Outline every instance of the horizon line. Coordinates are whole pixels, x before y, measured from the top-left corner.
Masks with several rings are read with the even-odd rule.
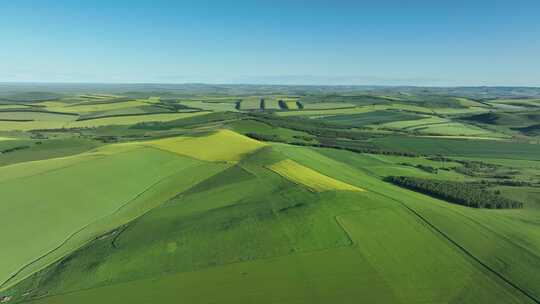
[[[244,83],[240,82],[236,83],[204,82],[105,82],[83,81],[4,81],[0,81],[0,84],[19,85],[93,85],[200,85],[237,86],[273,86],[296,87],[302,86],[305,87],[379,87],[394,88],[398,87],[417,88],[525,88],[540,89],[540,85],[536,86],[532,85],[502,85],[498,84],[488,85],[415,85],[411,84],[405,85],[369,84],[290,84],[268,83]]]

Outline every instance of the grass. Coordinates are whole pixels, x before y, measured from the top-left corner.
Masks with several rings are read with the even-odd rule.
[[[40,160],[59,157],[63,157],[78,154],[98,147],[102,144],[93,140],[76,138],[69,138],[56,138],[44,140],[11,140],[5,143],[7,144],[11,144],[1,148],[15,147],[22,145],[28,146],[28,148],[22,150],[4,154],[0,158],[0,166],[23,162]]]
[[[0,104],[0,110],[5,110],[22,109],[26,109],[29,107],[25,105],[11,104]]]
[[[49,103],[43,103],[49,111],[67,112],[81,114],[96,112],[109,111],[122,109],[129,108],[134,108],[144,106],[149,104],[149,100],[133,100],[129,101],[121,102],[90,104],[84,102],[77,104],[66,104],[57,102]]]
[[[435,234],[419,220],[401,208],[379,208],[340,216],[341,220],[359,245],[357,249],[366,259],[382,276],[389,286],[401,286],[397,289],[393,289],[394,296],[405,303],[425,302],[430,303],[444,303],[450,299],[457,298],[464,302],[480,303],[490,299],[502,300],[506,303],[521,303],[523,299],[516,295],[509,286],[505,286],[495,278],[487,275],[476,265],[470,263],[465,256]],[[475,284],[478,288],[473,291],[469,290],[469,284]]]
[[[350,108],[355,107],[355,105],[353,104],[349,104],[341,102],[320,102],[318,103],[305,103],[304,105],[304,109],[309,110],[320,110],[331,109]]]
[[[244,98],[241,100],[240,107],[241,110],[259,110],[260,108],[261,102],[261,98],[259,97],[250,97],[248,98]]]
[[[102,118],[90,119],[92,120],[75,121],[64,124],[63,127],[68,128],[91,128],[103,126],[114,125],[130,125],[145,122],[165,122],[170,121],[202,115],[208,114],[210,112],[191,112],[187,113],[176,113],[154,114],[131,116],[123,116]]]
[[[338,115],[343,115],[361,113],[369,112],[374,110],[366,107],[364,108],[352,108],[334,109],[330,109],[320,110],[322,109],[314,110],[288,111],[278,112],[277,111],[276,115],[285,117],[290,116],[315,116]]]
[[[32,195],[38,195],[40,204],[30,212],[25,212],[24,219],[31,219],[36,226],[27,226],[10,237],[25,239],[9,250],[18,250],[23,247],[24,253],[18,256],[19,261],[38,251],[47,253],[38,259],[34,259],[0,287],[11,286],[36,271],[56,261],[92,239],[128,222],[171,198],[181,191],[227,167],[222,165],[201,162],[133,144],[121,144],[105,146],[93,152],[70,157],[53,159],[44,161],[22,163],[1,168],[7,179],[1,180],[3,194],[18,193],[17,198],[3,208],[10,208],[13,221],[21,220],[17,212],[26,210],[25,204],[35,204],[36,200],[31,199]],[[33,230],[47,225],[51,238],[39,239],[50,243],[34,242],[30,235]],[[9,186],[15,184],[32,186],[36,182],[47,188],[40,192],[33,192],[22,195],[19,188]],[[107,196],[96,202],[94,192],[97,188],[108,192]],[[59,214],[66,217],[66,221],[55,221],[56,217],[44,216],[50,213]],[[69,234],[68,238],[59,245],[53,244]],[[56,194],[63,192],[62,200],[56,199]],[[49,251],[42,246],[58,246]],[[76,196],[77,205],[73,205],[74,200],[72,196]],[[80,183],[80,176],[84,176],[84,182]],[[110,182],[122,178],[123,182]],[[68,191],[62,191],[61,187],[67,187]],[[76,230],[68,227],[83,227]],[[10,267],[21,266],[13,263]],[[60,179],[68,182],[59,183]],[[9,260],[5,263],[14,262]]]
[[[111,213],[124,204],[128,203],[144,190],[187,164],[194,164],[192,160],[181,159],[174,155],[146,148],[103,156],[84,155],[68,158],[65,162],[60,159],[54,161],[56,169],[50,169],[48,161],[42,161],[32,164],[25,176],[11,176],[0,184],[0,194],[7,201],[2,206],[2,222],[10,226],[22,221],[33,223],[16,230],[2,230],[1,239],[10,246],[3,251],[6,255],[0,263],[2,283],[18,269],[48,251],[60,245],[68,236],[96,220]],[[26,163],[22,167],[14,164],[1,170],[5,173],[22,170]],[[108,194],[98,201],[94,200],[96,188]],[[40,189],[40,191],[25,191],[25,189]],[[62,193],[62,198],[58,200],[58,193]],[[58,221],[58,216],[65,220]],[[79,179],[84,177],[84,183]],[[42,228],[47,227],[46,233]]]
[[[279,105],[279,103],[277,99],[269,99],[265,98],[265,104],[264,102],[265,108],[265,110],[279,110],[281,109]]]
[[[537,120],[531,101],[509,102],[531,111],[503,113],[491,108],[497,115],[475,115],[488,106],[475,100],[455,97],[404,92],[323,94],[276,93],[277,87],[267,88],[268,95],[232,86],[226,95],[211,94],[195,85],[203,93],[126,92],[121,95],[78,93],[50,99],[50,94],[30,94],[34,107],[76,114],[69,117],[92,118],[84,121],[68,121],[54,113],[12,112],[28,122],[0,122],[0,131],[22,126],[22,132],[2,132],[0,139],[0,159],[0,241],[0,296],[13,295],[12,303],[154,303],[183,301],[187,303],[535,303],[540,296],[540,206],[537,185],[540,169],[540,145],[524,142],[533,137],[500,140],[472,139],[518,133],[507,127],[516,122]],[[526,202],[521,210],[480,210],[459,206],[383,182],[390,175],[470,182],[527,181],[524,187],[485,184],[491,190],[500,190],[500,195]],[[250,100],[258,111],[260,98],[264,98],[268,110],[278,109],[277,100],[301,101],[305,108],[292,111],[271,111],[265,116],[239,112],[234,108],[238,99]],[[391,153],[414,152],[418,157],[362,153],[299,145],[316,143],[325,138]],[[494,172],[511,176],[506,179],[489,176],[465,175],[453,170],[467,160],[499,165]],[[144,114],[163,106],[163,110],[185,110],[182,104],[208,112],[141,115],[99,118],[103,115]],[[302,115],[313,119],[281,121],[272,116]],[[57,131],[26,132],[39,126],[53,126]],[[265,143],[243,136],[254,133],[270,139]],[[106,145],[92,138],[104,140],[109,137],[123,143]],[[317,126],[318,138],[307,133],[311,125]],[[436,136],[467,137],[471,140],[442,138]],[[57,129],[69,126],[81,127],[74,130]],[[445,156],[430,159],[423,154]],[[320,121],[332,123],[331,129]],[[355,129],[367,125],[373,129]]]
[[[418,115],[404,112],[389,111],[379,110],[358,114],[327,116],[325,116],[320,119],[326,122],[342,125],[351,126],[362,126],[372,124],[381,124],[391,122],[404,120],[419,119],[423,117]]]
[[[218,112],[227,111],[237,111],[235,107],[235,103],[227,102],[220,102],[197,100],[182,100],[179,104],[185,105],[189,107],[196,108],[209,111],[214,111]]]
[[[195,186],[159,208],[151,211],[130,225],[117,238],[115,234],[100,239],[75,253],[72,257],[49,268],[14,289],[22,292],[31,288],[36,295],[46,290],[52,294],[67,291],[71,293],[44,298],[36,303],[87,302],[108,301],[117,297],[143,303],[148,300],[166,300],[185,288],[185,299],[195,303],[212,301],[214,293],[203,293],[199,282],[225,284],[224,293],[218,295],[221,302],[243,301],[253,295],[258,301],[291,303],[308,299],[315,303],[324,303],[335,297],[353,301],[416,302],[447,302],[457,298],[464,302],[485,303],[500,301],[507,303],[529,303],[525,297],[471,257],[471,252],[499,271],[504,271],[491,256],[497,251],[497,258],[516,266],[519,270],[505,271],[503,275],[533,291],[537,276],[533,270],[521,269],[525,265],[535,265],[527,255],[516,255],[517,247],[502,236],[509,233],[515,234],[514,240],[533,250],[536,245],[534,224],[521,222],[523,215],[511,213],[486,213],[455,206],[384,183],[364,169],[366,160],[356,157],[356,153],[275,144],[250,154],[236,165]],[[291,164],[287,157],[295,161],[294,166],[285,166],[293,175],[310,166],[318,179],[322,175],[369,191],[336,191],[313,192],[302,190],[304,183],[291,183],[264,168],[273,164]],[[418,216],[403,208],[402,203],[415,210],[466,248],[464,252],[431,228]],[[493,238],[481,246],[470,242],[486,233]],[[288,296],[272,295],[286,287]],[[270,294],[262,299],[257,294]],[[469,288],[472,283],[479,288]]]
[[[498,158],[511,159],[534,160],[540,160],[540,145],[524,143],[511,142],[488,140],[447,139],[441,138],[430,138],[408,137],[389,136],[389,137],[380,138],[373,140],[373,143],[383,148],[426,154],[436,154],[453,156],[476,157]]]
[[[74,256],[47,282],[59,281],[63,284],[47,289],[55,294],[55,288],[71,289],[70,293],[41,299],[36,303],[54,303],[71,302],[84,303],[130,299],[134,303],[171,300],[181,292],[184,300],[194,303],[217,301],[224,303],[240,302],[255,299],[260,303],[309,301],[315,303],[326,303],[337,297],[353,304],[358,301],[394,303],[429,302],[449,302],[455,299],[473,303],[491,303],[498,300],[507,303],[531,303],[518,292],[490,273],[400,205],[374,192],[339,192],[309,193],[269,175],[258,165],[276,157],[275,153],[266,149],[253,154],[244,166],[252,175],[218,186],[204,187],[149,213],[124,231],[116,243],[117,249],[106,249],[110,241],[104,239]],[[354,178],[360,175],[378,191],[390,190],[402,195],[405,201],[422,198],[422,204],[434,204],[435,200],[421,196],[408,197],[408,193],[365,175],[349,166],[326,157],[310,149],[275,145],[279,150],[311,163],[316,162],[323,166],[318,169]],[[256,181],[255,176],[264,180],[260,194],[237,191]],[[89,283],[78,279],[77,269],[93,268]],[[110,282],[85,290],[75,290],[93,282]],[[203,292],[208,283],[214,285],[212,293]],[[225,181],[235,170],[215,179]],[[176,270],[164,274],[159,269]],[[278,189],[281,195],[268,195]],[[157,272],[161,275],[144,278]],[[479,288],[470,288],[472,283]],[[223,200],[232,201],[224,205]],[[140,263],[150,260],[154,263]]]
[[[303,138],[308,137],[312,137],[308,133],[280,127],[274,127],[259,121],[251,120],[245,120],[238,120],[233,122],[227,125],[234,131],[243,134],[260,134],[268,136],[277,136],[281,140],[289,142],[298,141],[298,136]]]
[[[274,164],[268,168],[287,179],[295,183],[301,184],[314,191],[330,191],[334,190],[339,191],[366,191],[362,189],[348,184],[321,174],[316,171],[298,164],[298,163],[287,159]]]
[[[447,123],[450,121],[447,119],[442,118],[431,116],[433,117],[427,117],[422,119],[418,119],[401,121],[391,122],[383,124],[380,126],[387,128],[399,130],[404,129],[418,128],[419,127],[443,123]]]
[[[469,136],[492,137],[505,137],[503,135],[480,128],[475,126],[458,123],[452,122],[454,123],[448,123],[428,125],[418,127],[414,127],[407,129],[414,131],[427,134],[436,135],[459,136]]]

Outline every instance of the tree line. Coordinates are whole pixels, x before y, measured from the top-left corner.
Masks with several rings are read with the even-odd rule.
[[[524,204],[501,196],[497,193],[483,189],[477,185],[463,182],[444,181],[413,177],[397,176],[389,176],[384,180],[396,185],[457,204],[469,207],[477,208],[498,209],[505,209],[522,208]]]

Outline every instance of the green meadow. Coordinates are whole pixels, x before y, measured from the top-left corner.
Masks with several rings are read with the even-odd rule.
[[[536,109],[525,112],[490,105],[497,104],[536,107],[537,98],[508,99],[502,95],[481,99],[467,91],[457,97],[436,89],[403,92],[387,88],[341,92],[334,88],[230,87],[226,90],[185,88],[178,91],[113,90],[63,91],[55,95],[34,92],[19,101],[0,104],[0,234],[0,300],[4,303],[427,303],[540,303],[540,138],[526,128],[537,124]],[[441,194],[450,189],[458,194],[479,193],[519,202],[514,207],[468,207]],[[388,182],[390,177],[404,177],[424,184],[407,188]],[[465,185],[462,192],[451,185]]]

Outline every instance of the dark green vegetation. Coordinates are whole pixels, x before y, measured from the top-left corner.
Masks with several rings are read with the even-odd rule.
[[[537,133],[540,90],[529,88],[432,88],[157,85],[70,85],[0,86],[0,232],[0,300],[7,303],[417,303],[540,303],[540,140]]]
[[[497,194],[483,189],[479,185],[463,182],[458,182],[434,180],[413,177],[397,176],[389,176],[384,180],[394,184],[439,198],[445,200],[469,207],[494,209],[513,208],[522,208],[524,204],[519,202],[508,199]]]

